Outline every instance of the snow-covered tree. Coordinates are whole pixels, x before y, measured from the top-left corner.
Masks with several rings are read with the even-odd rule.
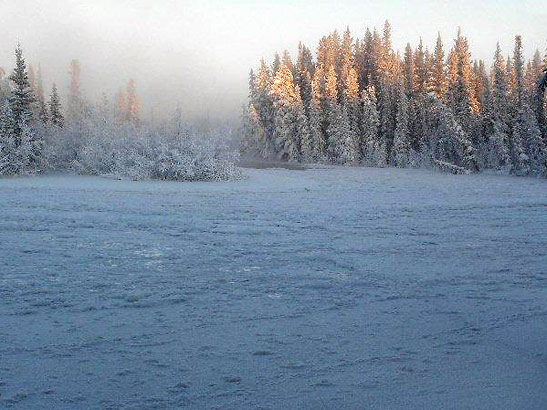
[[[48,123],[49,119],[49,115],[45,98],[43,84],[42,74],[42,70],[39,64],[36,74],[35,87],[35,94],[38,107],[37,118],[44,124]]]
[[[513,133],[512,137],[514,166],[514,173],[520,175],[547,176],[547,152],[537,120],[531,108],[525,103],[519,110],[513,124]]]
[[[481,147],[483,165],[488,168],[500,170],[506,170],[510,164],[509,148],[510,132],[509,125],[510,121],[509,112],[508,89],[505,66],[505,61],[502,55],[500,47],[498,42],[494,57],[494,61],[492,69],[492,83],[486,79],[485,84],[485,91],[483,97],[483,113],[482,111],[484,141]]]
[[[414,79],[415,75],[414,66],[414,58],[412,49],[409,42],[407,43],[404,54],[404,81],[405,91],[407,94],[407,96],[411,96],[414,91]]]
[[[514,106],[512,111],[514,116],[512,127],[512,133],[510,141],[513,164],[513,173],[520,175],[532,174],[535,175],[541,175],[545,173],[546,157],[545,146],[537,120],[525,94],[524,73],[524,63],[522,53],[522,41],[520,36],[515,36],[515,45],[512,63],[513,79],[513,83],[512,102]]]
[[[299,157],[302,161],[309,162],[313,161],[315,157],[312,135],[309,128],[308,119],[300,93],[300,89],[297,85],[295,88],[296,99],[294,104],[295,116],[295,132],[298,139],[299,137],[298,145],[300,150]]]
[[[544,141],[547,141],[547,125],[546,108],[545,110],[546,102],[546,98],[545,96],[547,88],[547,55],[546,53],[544,65],[543,73],[538,80],[535,94],[534,103],[536,115],[540,127],[543,127]]]
[[[24,60],[21,47],[18,45],[15,51],[16,61],[15,69],[9,78],[13,86],[9,98],[10,106],[13,118],[14,136],[17,147],[21,141],[22,124],[27,124],[32,120],[35,101],[34,92],[29,81],[25,60]]]
[[[356,138],[353,134],[351,128],[346,107],[343,105],[334,105],[330,112],[329,125],[327,130],[328,140],[328,154],[331,161],[335,163],[345,164],[354,163],[357,159],[357,148],[355,142]]]
[[[84,103],[81,90],[80,78],[81,72],[81,67],[80,63],[77,59],[73,59],[70,63],[69,76],[70,74],[70,81],[68,103],[68,116],[71,122],[77,122],[82,120],[84,115]]]
[[[458,29],[458,34],[453,48],[450,54],[450,80],[448,89],[450,105],[456,115],[457,119],[466,133],[469,133],[472,127],[472,114],[476,114],[479,110],[478,102],[475,98],[472,85],[472,70],[470,60],[470,55],[468,41],[461,33]]]
[[[326,121],[322,105],[323,97],[324,83],[323,68],[319,66],[315,71],[312,83],[312,94],[309,109],[309,126],[312,151],[312,158],[319,161],[324,159],[326,155],[326,142],[325,138],[326,128]]]
[[[396,88],[393,86],[386,83],[380,83],[377,89],[377,97],[378,101],[377,105],[378,109],[380,124],[379,133],[381,140],[381,145],[385,146],[387,151],[388,157],[390,157],[392,148],[395,128],[395,94]]]
[[[442,40],[439,32],[438,34],[433,57],[433,66],[429,76],[428,85],[429,91],[433,92],[437,99],[442,100],[445,98],[447,90],[447,84],[445,64],[445,57]]]
[[[275,110],[274,119],[274,138],[277,157],[291,161],[297,161],[299,158],[299,136],[297,130],[297,96],[292,74],[290,70],[286,65],[282,64],[275,76],[270,92]]]
[[[347,111],[348,118],[350,125],[350,129],[351,135],[354,140],[353,144],[357,150],[357,157],[359,157],[359,151],[358,147],[361,130],[360,124],[361,120],[361,104],[357,71],[352,66],[348,71],[345,81],[343,92],[343,103]]]
[[[396,120],[396,127],[394,137],[394,142],[392,152],[393,163],[395,166],[403,168],[409,166],[410,153],[411,149],[408,123],[409,119],[408,114],[408,99],[401,85],[398,91],[398,96]]]
[[[515,85],[515,89],[514,91],[516,104],[520,106],[524,103],[525,95],[524,72],[524,62],[522,52],[522,39],[520,35],[515,36],[515,44],[513,62],[514,67]]]
[[[339,59],[340,71],[338,81],[339,99],[343,100],[346,96],[348,90],[355,87],[358,89],[358,75],[355,69],[354,46],[354,41],[351,35],[351,33],[348,26],[344,33],[341,46]],[[358,91],[357,89],[357,98],[358,100]]]
[[[508,56],[506,60],[506,65],[505,63],[506,71],[506,76],[508,87],[508,92],[511,97],[514,97],[515,89],[515,71],[513,61],[511,57],[512,56]]]
[[[243,124],[242,133],[241,146],[240,151],[245,154],[252,153],[262,156],[264,154],[260,151],[265,147],[264,136],[264,130],[261,125],[259,116],[253,104],[249,103],[247,107],[244,107],[242,119],[242,126]]]
[[[386,166],[386,149],[385,145],[381,145],[379,138],[379,117],[377,109],[377,102],[374,87],[371,85],[361,93],[362,105],[361,128],[362,128],[361,141],[361,153],[362,161],[365,165],[372,166]]]
[[[1,67],[0,68],[0,104],[3,104],[4,101],[7,100],[11,91],[11,88],[9,83],[9,79],[7,78],[5,70]]]
[[[135,124],[139,123],[140,117],[140,112],[141,104],[137,96],[135,83],[133,79],[129,79],[126,90],[126,102],[125,107],[126,111],[125,116],[127,120]]]
[[[49,104],[49,116],[51,124],[56,127],[62,128],[64,125],[64,117],[62,113],[62,109],[59,96],[55,82],[52,87]]]
[[[279,54],[277,53],[275,53],[274,60],[272,64],[272,68],[271,70],[274,77],[277,73],[277,72],[281,66],[281,59]]]
[[[524,117],[519,114],[513,121],[512,126],[512,131],[509,144],[512,168],[511,167],[511,172],[516,175],[526,175],[530,173],[529,160],[524,145],[524,139],[526,138],[526,134],[528,130],[528,126]]]
[[[124,89],[120,87],[117,92],[115,97],[116,101],[116,116],[120,122],[126,120],[127,104],[127,100],[126,95]]]
[[[478,164],[476,155],[476,151],[466,133],[457,120],[457,118],[450,108],[439,100],[434,99],[432,108],[435,116],[435,126],[429,139],[429,151],[434,163],[458,167],[474,172],[478,170]]]
[[[0,109],[0,175],[8,175],[14,173],[12,156],[17,148],[16,142],[14,118],[9,102],[5,101]]]
[[[341,118],[341,111],[338,104],[338,94],[337,77],[335,67],[332,63],[325,71],[320,70],[320,73],[323,72],[325,76],[322,82],[322,106],[324,113],[324,124],[326,147],[327,154],[330,159],[334,160],[335,156],[338,134],[332,134],[338,129],[338,124],[331,126],[334,121]]]
[[[495,99],[490,81],[486,81],[483,102],[483,131],[485,140],[481,146],[481,153],[483,166],[487,168],[502,170],[507,169],[510,163],[509,153],[507,145],[509,140],[507,121],[503,118],[502,111],[499,110],[498,102],[503,92],[503,78],[498,78],[496,88],[497,99]],[[498,70],[498,76],[504,72]]]
[[[296,66],[296,76],[295,80],[300,90],[302,101],[308,111],[312,96],[312,80],[315,69],[312,52],[306,46],[299,42],[298,55]]]
[[[256,76],[254,86],[254,100],[252,102],[257,112],[263,129],[265,134],[264,141],[264,145],[262,149],[263,156],[267,157],[274,154],[274,108],[272,98],[270,92],[272,84],[272,75],[271,71],[263,59],[261,60],[260,67]]]
[[[427,90],[427,84],[429,76],[422,39],[420,39],[418,46],[414,55],[414,81],[413,79],[414,92],[419,95],[420,94],[424,94]]]

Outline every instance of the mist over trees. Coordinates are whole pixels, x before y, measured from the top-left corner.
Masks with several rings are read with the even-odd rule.
[[[335,31],[321,39],[315,53],[300,43],[296,60],[286,51],[276,54],[271,65],[262,59],[257,70],[250,73],[248,105],[244,108],[241,147],[242,153],[264,158],[309,163],[320,162],[344,165],[352,165],[436,168],[456,173],[465,173],[486,170],[525,176],[547,176],[547,121],[546,116],[547,54],[543,57],[537,49],[532,59],[524,61],[522,37],[516,36],[513,50],[507,56],[497,45],[491,65],[472,59],[468,39],[459,30],[451,46],[444,45],[439,36],[431,49],[420,40],[414,48],[408,43],[402,54],[392,49],[390,25],[387,21],[382,31],[366,29],[363,38],[354,38],[348,28],[341,36]],[[236,152],[228,146],[230,131],[202,133],[185,124],[178,110],[167,121],[143,120],[137,85],[131,78],[111,97],[105,95],[97,102],[90,102],[82,92],[81,81],[82,67],[77,59],[69,63],[69,91],[66,97],[59,94],[56,84],[44,87],[41,66],[29,66],[19,45],[15,51],[16,63],[11,73],[0,67],[0,175],[22,175],[57,170],[140,179],[221,180],[239,177]]]
[[[71,60],[69,70],[69,92],[64,107],[56,85],[52,84],[48,98],[42,82],[41,67],[36,70],[25,62],[21,46],[15,49],[16,64],[11,75],[6,75],[5,69],[0,69],[0,176],[21,175],[30,175],[45,171],[60,170],[93,175],[105,175],[137,179],[196,180],[226,180],[240,178],[240,171],[235,165],[239,153],[228,147],[227,131],[204,133],[199,133],[183,121],[181,111],[177,110],[170,119],[161,123],[143,121],[140,116],[140,103],[135,82],[131,80],[116,93],[115,101],[111,102],[106,95],[97,103],[89,102],[81,91],[80,75],[82,69],[78,60]]]
[[[457,173],[473,172],[488,169],[520,175],[547,176],[547,123],[546,119],[547,55],[542,59],[538,50],[530,61],[524,61],[522,39],[516,35],[514,50],[506,57],[498,45],[490,68],[482,61],[472,60],[468,40],[459,29],[453,44],[446,48],[439,35],[431,51],[421,40],[415,48],[408,43],[402,55],[392,49],[391,26],[387,21],[382,32],[367,29],[362,39],[354,38],[348,28],[341,37],[336,30],[321,39],[315,55],[304,44],[299,44],[297,57],[294,63],[288,52],[276,54],[272,64],[261,61],[257,71],[250,70],[249,102],[243,113],[243,129],[242,152],[263,158],[305,162],[322,162],[353,165],[437,168]]]

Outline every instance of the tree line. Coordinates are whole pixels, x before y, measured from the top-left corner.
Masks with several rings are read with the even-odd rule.
[[[30,175],[51,170],[58,170],[95,175],[107,175],[123,178],[144,179],[195,180],[223,180],[240,178],[240,172],[235,165],[237,154],[228,148],[226,143],[216,131],[203,136],[183,121],[181,112],[177,110],[169,121],[159,124],[142,121],[140,117],[141,104],[137,94],[135,82],[129,79],[126,88],[120,88],[111,103],[105,94],[98,103],[92,103],[83,94],[80,80],[81,66],[78,60],[72,60],[70,64],[69,90],[66,107],[62,106],[57,87],[53,83],[49,99],[45,97],[40,65],[36,71],[26,64],[21,47],[15,50],[16,63],[12,73],[8,76],[0,68],[0,176]]]
[[[320,40],[315,56],[307,46],[299,43],[297,60],[293,61],[288,51],[276,55],[271,65],[262,60],[257,71],[250,70],[249,101],[243,112],[242,152],[267,158],[275,158],[290,161],[406,167],[433,167],[460,173],[491,169],[518,175],[547,176],[547,131],[545,90],[546,86],[547,54],[543,60],[538,50],[530,61],[524,61],[522,39],[516,35],[513,55],[504,57],[498,43],[492,65],[488,70],[483,60],[472,60],[468,40],[459,30],[452,46],[447,53],[439,35],[432,51],[420,41],[414,49],[408,43],[402,55],[392,49],[391,25],[387,21],[381,34],[376,30],[367,29],[363,38],[354,39],[348,27],[341,38],[336,30]]]

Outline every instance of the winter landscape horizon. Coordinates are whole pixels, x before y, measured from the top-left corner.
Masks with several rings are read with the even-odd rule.
[[[210,410],[345,409],[544,410],[547,402],[547,138],[547,10],[540,0],[508,1],[346,1],[157,0],[48,0],[0,1],[0,379],[0,409],[29,410]]]

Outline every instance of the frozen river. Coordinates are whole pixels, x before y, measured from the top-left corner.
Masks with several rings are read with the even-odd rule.
[[[241,182],[213,183],[130,182],[88,177],[60,176],[0,180],[0,409],[35,410],[146,410],[150,409],[225,410],[399,409],[540,410],[547,408],[547,180],[480,175],[455,176],[417,170],[329,168],[312,170],[245,170],[249,178]]]

